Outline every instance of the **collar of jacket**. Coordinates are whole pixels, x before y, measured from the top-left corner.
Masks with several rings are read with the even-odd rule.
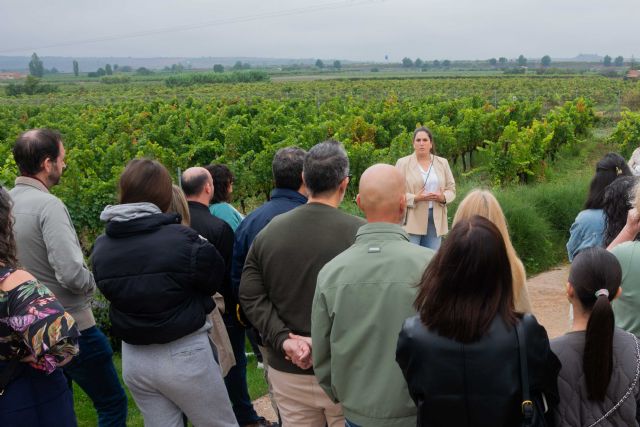
[[[24,185],[32,187],[37,189],[46,193],[50,193],[48,189],[42,182],[37,179],[29,177],[24,176],[20,176],[15,179],[15,185]]]
[[[356,243],[365,242],[373,240],[400,240],[409,241],[409,236],[401,226],[397,224],[381,222],[375,222],[373,223],[368,223],[360,227],[356,235]]]
[[[302,204],[307,203],[308,198],[297,191],[289,189],[283,188],[276,188],[271,191],[270,199],[281,198],[292,199],[290,200],[298,201]]]
[[[181,224],[181,218],[179,214],[175,213],[160,213],[158,214],[153,214],[123,222],[119,222],[109,221],[106,225],[106,234],[111,237],[126,237],[137,234],[148,233],[154,232],[163,226],[171,224]]]
[[[190,209],[198,209],[206,212],[211,215],[210,211],[208,206],[196,201],[192,201],[190,200],[187,202]]]

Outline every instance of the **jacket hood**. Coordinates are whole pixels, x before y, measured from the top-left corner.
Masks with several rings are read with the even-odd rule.
[[[136,203],[111,206],[107,206],[101,215],[101,220],[107,221],[105,231],[108,236],[113,237],[125,237],[142,233],[149,233],[155,231],[164,225],[181,223],[181,216],[176,213],[162,213],[158,207],[150,203]]]
[[[115,222],[124,222],[143,217],[155,214],[163,213],[154,203],[142,202],[140,203],[132,203],[116,205],[107,205],[104,209],[100,216],[100,220],[106,222],[114,221]]]

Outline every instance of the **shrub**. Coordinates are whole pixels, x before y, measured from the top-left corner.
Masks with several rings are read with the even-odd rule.
[[[101,83],[108,84],[123,84],[128,83],[132,80],[129,76],[106,76],[101,78]]]

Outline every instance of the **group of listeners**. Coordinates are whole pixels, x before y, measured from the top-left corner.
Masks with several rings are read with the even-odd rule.
[[[640,220],[636,209],[640,188],[627,178],[628,167],[610,154],[598,164],[584,211],[579,214],[567,245],[572,262],[566,292],[574,313],[571,333],[551,341],[531,312],[524,267],[512,245],[502,208],[489,190],[474,190],[458,205],[449,234],[446,205],[455,198],[455,183],[446,159],[435,156],[431,131],[420,127],[414,134],[414,153],[394,165],[374,164],[361,175],[356,201],[366,220],[339,210],[351,179],[348,156],[340,142],[325,141],[306,151],[293,147],[279,149],[272,162],[275,187],[269,201],[244,218],[230,203],[234,176],[225,165],[188,168],[177,187],[164,166],[151,159],[130,160],[118,181],[118,205],[106,206],[100,217],[106,224],[91,253],[91,270],[87,267],[67,209],[49,190],[58,183],[65,167],[62,135],[46,129],[29,130],[18,137],[13,152],[20,174],[9,194],[0,189],[0,426],[76,426],[69,381],[76,381],[94,403],[100,426],[125,426],[128,402],[113,365],[111,346],[94,321],[90,303],[96,285],[109,301],[112,333],[122,340],[122,376],[148,426],[256,426],[273,424],[257,415],[247,394],[245,336],[251,330],[263,359],[273,405],[283,426],[511,426],[545,422],[557,426],[638,425],[640,396],[640,347],[638,343],[640,260],[636,254]]]

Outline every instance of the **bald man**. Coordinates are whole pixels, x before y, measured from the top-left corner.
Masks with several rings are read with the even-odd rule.
[[[415,297],[416,287],[428,263],[434,254],[432,250],[409,243],[409,237],[401,226],[406,211],[405,180],[394,166],[376,163],[361,175],[357,203],[369,222],[360,228],[353,245],[328,263],[319,273],[312,311],[312,351],[314,371],[321,386],[330,398],[342,404],[347,426],[383,426],[388,427],[416,425],[416,410],[401,371],[395,360],[396,343],[403,321],[416,313],[412,306]]]
[[[232,229],[227,223],[211,214],[208,208],[214,193],[214,186],[212,177],[208,170],[202,167],[192,167],[185,170],[181,177],[181,185],[187,199],[191,222],[190,226],[213,245],[214,245],[224,260],[225,264],[225,279],[223,283],[223,287],[220,292],[224,298],[226,308],[234,308],[237,302],[231,289],[230,273],[234,234]]]

